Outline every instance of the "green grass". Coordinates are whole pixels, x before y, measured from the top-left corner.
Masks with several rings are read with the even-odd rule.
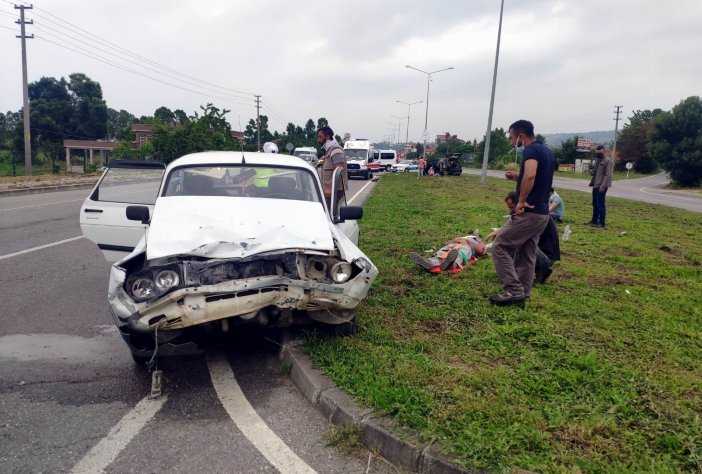
[[[344,339],[309,337],[306,347],[314,361],[344,389],[380,414],[394,418],[398,431],[409,429],[427,440],[438,439],[448,453],[458,456],[467,466],[500,470],[520,468],[543,472],[700,472],[702,465],[702,216],[691,212],[608,197],[608,229],[595,229],[580,224],[590,218],[590,195],[562,189],[573,233],[569,241],[562,242],[562,257],[547,284],[533,288],[531,302],[525,309],[492,307],[485,297],[500,290],[490,258],[479,261],[460,274],[431,276],[409,260],[409,252],[436,249],[451,238],[479,227],[482,236],[501,224],[506,211],[502,199],[514,183],[491,178],[486,186],[479,185],[479,176],[416,179],[402,174],[382,178],[368,202],[361,223],[362,247],[381,272],[360,311],[358,335]]]

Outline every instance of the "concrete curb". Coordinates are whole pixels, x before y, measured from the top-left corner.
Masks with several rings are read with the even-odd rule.
[[[411,472],[438,474],[462,474],[488,471],[464,469],[456,465],[449,459],[441,454],[435,443],[424,444],[412,436],[401,436],[391,431],[392,420],[385,417],[373,417],[371,409],[361,408],[353,401],[351,397],[336,386],[331,379],[313,367],[310,358],[299,349],[302,341],[291,339],[287,333],[283,338],[280,356],[281,360],[292,365],[290,375],[293,382],[306,399],[334,424],[356,428],[360,433],[361,440],[368,449],[377,452],[394,465]]]
[[[54,185],[34,187],[23,188],[3,190],[0,190],[0,197],[35,194],[54,192],[93,188],[97,180],[93,183],[82,183],[74,184]]]

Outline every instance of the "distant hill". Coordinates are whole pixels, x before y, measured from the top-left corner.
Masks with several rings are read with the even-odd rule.
[[[546,139],[546,144],[550,147],[559,147],[563,141],[570,139],[577,135],[577,136],[591,139],[594,145],[603,145],[610,147],[612,144],[614,137],[614,130],[609,131],[576,132],[567,133],[542,134]]]

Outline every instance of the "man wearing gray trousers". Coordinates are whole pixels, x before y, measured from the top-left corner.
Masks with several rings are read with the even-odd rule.
[[[533,124],[525,120],[519,120],[509,127],[509,137],[513,147],[525,147],[519,173],[508,171],[505,177],[517,182],[516,190],[517,202],[514,212],[509,221],[498,230],[492,249],[492,259],[502,287],[502,293],[489,296],[490,301],[497,305],[521,304],[529,300],[533,281],[537,245],[539,237],[548,223],[549,216],[548,201],[555,168],[555,160],[549,149],[535,139]]]

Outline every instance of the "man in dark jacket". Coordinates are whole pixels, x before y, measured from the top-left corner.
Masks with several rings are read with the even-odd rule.
[[[589,170],[592,177],[589,186],[593,188],[592,193],[592,204],[593,210],[592,219],[587,224],[596,227],[604,228],[605,224],[606,212],[605,199],[608,188],[612,186],[613,160],[606,157],[604,147],[600,145],[596,148],[597,160],[593,169]]]

